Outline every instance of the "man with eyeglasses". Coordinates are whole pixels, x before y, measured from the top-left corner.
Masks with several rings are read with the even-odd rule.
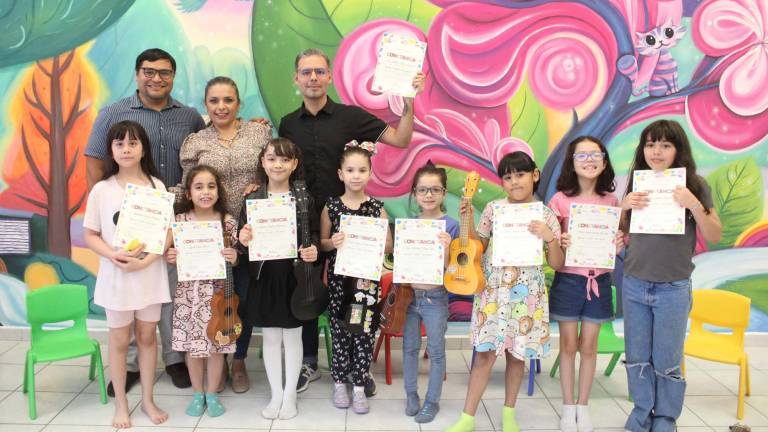
[[[413,131],[414,115],[414,98],[404,98],[403,114],[396,129],[359,107],[341,104],[329,98],[327,92],[332,79],[330,60],[324,52],[314,47],[301,52],[296,56],[294,81],[303,97],[303,104],[295,111],[282,118],[279,129],[279,136],[288,138],[300,147],[302,151],[308,188],[316,203],[316,209],[321,210],[329,197],[342,195],[345,189],[337,174],[340,158],[346,143],[353,140],[379,142],[405,149],[410,143]],[[306,390],[310,382],[320,378],[317,365],[318,355],[318,340],[317,319],[304,324],[302,337],[304,352],[303,366],[297,387],[298,393]],[[418,95],[423,90],[425,78],[424,73],[417,73],[412,83]],[[366,393],[369,397],[375,394],[375,383],[372,376],[366,386]]]
[[[143,51],[136,59],[135,65],[136,93],[103,108],[97,116],[85,151],[86,159],[87,180],[89,189],[102,178],[104,171],[104,160],[109,157],[108,145],[105,141],[107,133],[112,125],[123,120],[132,120],[142,125],[149,138],[149,146],[154,163],[166,188],[180,183],[183,174],[179,159],[179,152],[184,139],[189,135],[205,128],[205,124],[201,116],[194,108],[186,106],[171,97],[176,69],[176,63],[173,57],[164,50],[154,48]],[[191,386],[183,352],[173,351],[171,347],[172,331],[172,303],[165,303],[163,307],[159,325],[163,359],[166,371],[177,388],[186,388]],[[129,347],[127,359],[126,393],[139,379],[135,338]],[[169,265],[169,289],[173,298],[176,281],[175,267]],[[111,381],[107,390],[111,397],[115,394]]]

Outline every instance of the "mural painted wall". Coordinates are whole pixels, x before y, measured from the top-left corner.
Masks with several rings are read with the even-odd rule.
[[[543,171],[540,194],[546,201],[553,193],[567,141],[585,133],[605,140],[618,174],[619,193],[623,193],[628,166],[643,126],[660,117],[680,120],[691,138],[698,167],[711,186],[724,231],[719,244],[698,243],[694,279],[696,288],[724,288],[752,297],[751,331],[768,331],[768,220],[766,186],[768,169],[768,4],[765,0],[489,0],[476,2],[453,0],[105,0],[95,4],[74,0],[51,2],[13,2],[0,8],[0,216],[30,221],[32,255],[0,254],[0,324],[24,325],[24,292],[54,280],[82,283],[93,289],[97,258],[82,242],[82,217],[86,192],[83,150],[98,109],[130,94],[135,89],[133,61],[142,49],[158,46],[172,53],[179,64],[173,95],[203,112],[203,86],[214,75],[229,75],[238,83],[243,100],[242,117],[269,117],[274,123],[298,106],[301,99],[293,85],[293,55],[306,47],[321,47],[332,57],[334,73],[333,99],[360,106],[395,125],[403,106],[402,99],[370,92],[378,40],[384,30],[407,34],[428,43],[426,91],[417,98],[415,136],[408,150],[380,147],[368,192],[384,199],[392,217],[411,215],[406,194],[413,171],[428,160],[450,169],[448,210],[455,213],[465,172],[477,169],[485,179],[474,203],[478,208],[501,194],[493,167],[509,151],[522,150],[532,154]],[[91,305],[94,326],[103,318],[103,310]]]

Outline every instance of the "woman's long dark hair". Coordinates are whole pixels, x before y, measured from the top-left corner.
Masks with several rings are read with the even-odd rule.
[[[108,157],[105,161],[105,169],[101,180],[105,180],[118,173],[119,167],[115,160],[112,148],[112,142],[115,140],[121,140],[126,137],[140,141],[142,146],[142,157],[140,161],[140,167],[142,172],[146,175],[148,180],[154,185],[153,177],[159,177],[152,158],[149,139],[145,130],[139,123],[128,120],[124,120],[113,125],[109,130],[106,137],[106,146],[108,150]]]
[[[697,199],[701,202],[705,187],[701,178],[696,172],[696,164],[693,157],[691,147],[686,133],[678,122],[671,120],[657,120],[645,127],[640,136],[639,143],[636,149],[635,156],[629,171],[628,185],[625,196],[633,190],[633,176],[635,170],[644,170],[651,169],[644,157],[644,148],[647,142],[667,141],[673,144],[676,150],[675,158],[670,168],[686,168],[686,186]],[[710,210],[705,204],[704,209],[705,213],[709,214]]]
[[[611,192],[615,191],[615,173],[610,161],[609,154],[605,145],[598,138],[591,136],[580,136],[571,141],[568,146],[556,187],[558,191],[562,191],[566,196],[571,197],[578,195],[581,192],[577,175],[574,168],[574,153],[579,143],[586,141],[595,143],[605,155],[603,160],[604,164],[604,169],[598,177],[595,187],[595,191],[598,195],[603,196]]]
[[[211,174],[214,178],[217,186],[218,198],[213,207],[215,211],[219,212],[223,225],[226,214],[226,207],[225,192],[221,177],[216,169],[208,165],[201,164],[192,168],[187,174],[184,185],[184,193],[180,200],[175,206],[175,212],[177,214],[190,212],[195,208],[191,198],[192,186],[195,178],[199,173],[207,172]]]

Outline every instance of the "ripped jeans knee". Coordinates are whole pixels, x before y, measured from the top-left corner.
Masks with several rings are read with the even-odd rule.
[[[675,382],[686,382],[682,374],[681,368],[679,365],[674,367],[666,369],[663,373],[655,369],[654,370],[657,377],[661,379],[666,379]]]

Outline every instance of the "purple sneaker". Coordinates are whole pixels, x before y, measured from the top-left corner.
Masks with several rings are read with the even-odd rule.
[[[353,395],[352,406],[353,412],[357,414],[367,414],[369,411],[369,405],[364,390],[360,389],[362,390],[357,391],[353,391]]]
[[[347,409],[350,405],[350,400],[349,395],[347,391],[346,384],[342,383],[341,384],[337,383],[335,386],[333,396],[333,405],[337,408],[342,409]]]

